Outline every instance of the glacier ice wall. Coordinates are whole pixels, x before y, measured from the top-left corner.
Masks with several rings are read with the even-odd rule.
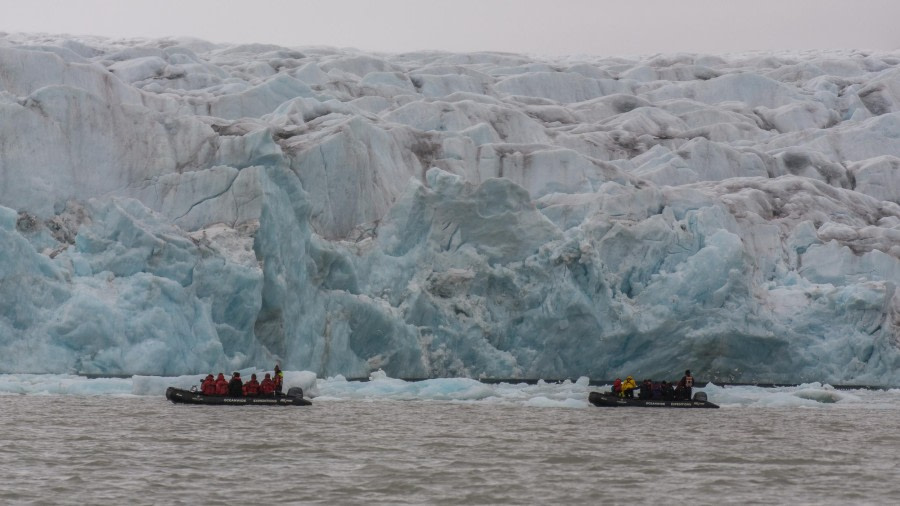
[[[273,362],[326,375],[364,376],[381,368],[393,377],[672,377],[688,366],[705,380],[900,384],[900,54],[847,51],[725,55],[675,54],[628,58],[540,58],[514,54],[419,52],[389,55],[325,48],[288,48],[260,44],[228,46],[191,39],[122,40],[0,33],[0,372],[176,375],[264,366]]]

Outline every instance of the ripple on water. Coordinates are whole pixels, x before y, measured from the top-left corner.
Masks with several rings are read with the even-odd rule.
[[[889,504],[900,495],[900,480],[889,480],[900,445],[900,422],[895,410],[829,407],[819,409],[759,408],[704,410],[577,409],[445,402],[320,401],[308,408],[286,409],[176,406],[159,397],[8,396],[0,416],[0,470],[7,484],[0,487],[0,503],[38,502],[60,504],[218,504],[284,502],[323,504],[527,504],[668,503],[686,501],[701,504],[746,503]],[[849,483],[879,486],[848,487]]]

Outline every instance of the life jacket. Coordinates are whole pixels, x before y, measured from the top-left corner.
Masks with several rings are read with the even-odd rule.
[[[269,378],[265,378],[260,384],[260,388],[261,392],[265,395],[271,395],[275,390],[275,383]]]
[[[622,387],[622,380],[617,378],[614,383],[613,386],[613,392],[618,393],[620,392]]]
[[[221,373],[215,383],[215,394],[223,396],[228,394],[228,382]]]
[[[258,395],[260,385],[257,380],[253,379],[247,382],[244,386],[244,395]]]

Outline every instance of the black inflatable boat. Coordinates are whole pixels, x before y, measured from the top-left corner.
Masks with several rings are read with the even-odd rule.
[[[278,406],[299,406],[312,405],[311,401],[303,398],[303,390],[297,386],[289,389],[287,395],[275,396],[256,396],[240,397],[204,395],[200,392],[169,387],[166,391],[166,398],[174,403],[210,405],[255,405]]]
[[[705,392],[696,392],[692,400],[648,400],[633,398],[623,398],[611,393],[591,392],[589,395],[589,402],[595,406],[606,407],[639,407],[662,408],[720,408],[715,404],[708,401]]]

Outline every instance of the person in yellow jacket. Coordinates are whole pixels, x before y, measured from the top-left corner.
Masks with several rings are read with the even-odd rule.
[[[275,395],[279,396],[283,395],[282,388],[283,390],[283,378],[284,376],[278,364],[275,364],[274,369],[274,378],[273,378],[275,389]]]
[[[634,398],[633,390],[637,388],[637,384],[632,376],[627,376],[621,387],[620,397]]]

